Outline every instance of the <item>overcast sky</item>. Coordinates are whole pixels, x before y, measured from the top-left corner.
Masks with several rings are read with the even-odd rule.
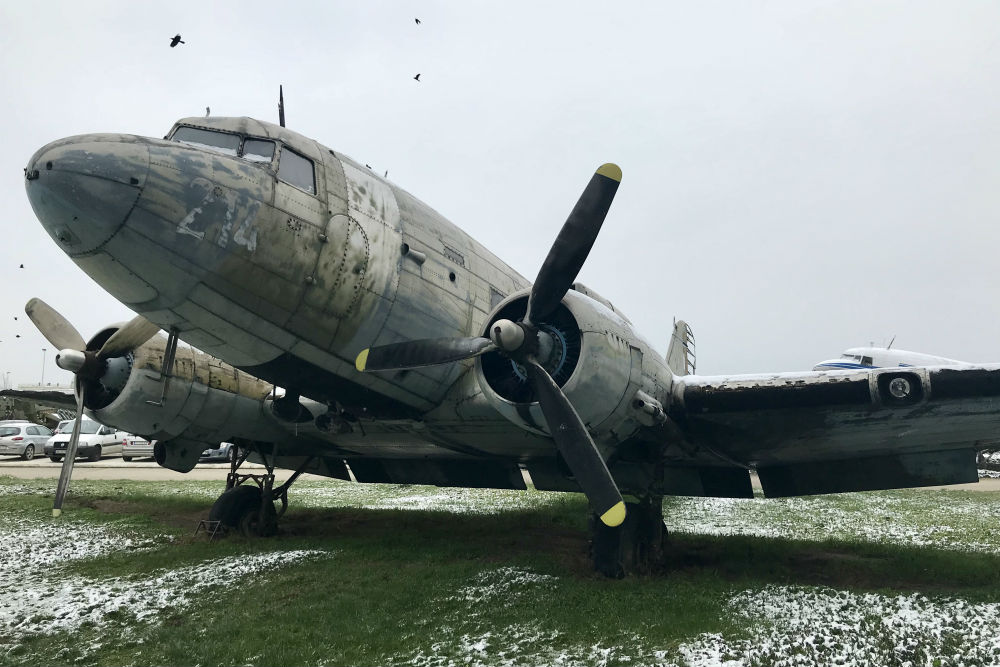
[[[1000,242],[1000,2],[501,2],[170,2],[0,3],[0,89],[2,96],[0,317],[0,382],[35,383],[41,379],[44,340],[22,313],[26,300],[38,295],[66,315],[87,338],[103,325],[133,316],[65,257],[38,223],[24,194],[23,168],[34,150],[53,139],[84,132],[127,132],[161,137],[179,117],[212,113],[276,121],[277,85],[284,84],[287,126],[366,163],[438,210],[531,279],[577,197],[598,164],[614,160],[624,171],[622,186],[580,280],[615,303],[663,354],[674,316],[688,320],[696,335],[699,373],[723,374],[805,369],[848,348],[873,342],[972,361],[1000,360]],[[69,381],[47,350],[45,381]],[[187,42],[171,50],[167,43],[176,32]]]

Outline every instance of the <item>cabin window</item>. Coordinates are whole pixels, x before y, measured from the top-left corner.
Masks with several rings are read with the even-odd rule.
[[[865,366],[873,366],[873,358],[869,356],[863,356],[861,359],[861,364]]]
[[[315,184],[314,169],[312,161],[286,147],[283,147],[278,170],[278,178],[283,181],[295,187],[303,190],[314,195],[316,191]]]
[[[241,157],[249,161],[254,162],[270,163],[274,156],[275,150],[275,144],[271,141],[249,138],[245,140]]]
[[[228,156],[237,156],[241,141],[240,135],[191,127],[179,127],[172,136],[172,140],[189,145],[214,151]]]

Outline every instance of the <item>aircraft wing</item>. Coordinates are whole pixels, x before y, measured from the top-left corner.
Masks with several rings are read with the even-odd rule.
[[[0,390],[0,397],[18,398],[30,400],[54,406],[61,406],[69,408],[76,409],[76,400],[74,394],[70,392],[55,390],[40,391],[30,390],[8,389],[6,390]]]
[[[974,451],[995,445],[1000,437],[1000,365],[971,367],[890,368],[867,371],[812,372],[733,376],[683,376],[675,384],[671,416],[683,430],[689,448],[714,453],[721,460],[755,468],[765,494],[771,497],[974,482],[978,480]]]

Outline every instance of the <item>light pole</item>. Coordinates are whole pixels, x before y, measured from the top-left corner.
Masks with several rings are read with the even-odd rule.
[[[45,354],[47,350],[46,348],[42,348],[42,365],[41,380],[40,385],[44,387],[44,376],[45,358]]]

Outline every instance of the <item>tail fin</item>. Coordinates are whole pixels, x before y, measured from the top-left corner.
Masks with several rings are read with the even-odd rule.
[[[667,365],[675,375],[692,375],[696,371],[695,339],[691,328],[682,320],[675,320],[674,329],[666,356]]]

